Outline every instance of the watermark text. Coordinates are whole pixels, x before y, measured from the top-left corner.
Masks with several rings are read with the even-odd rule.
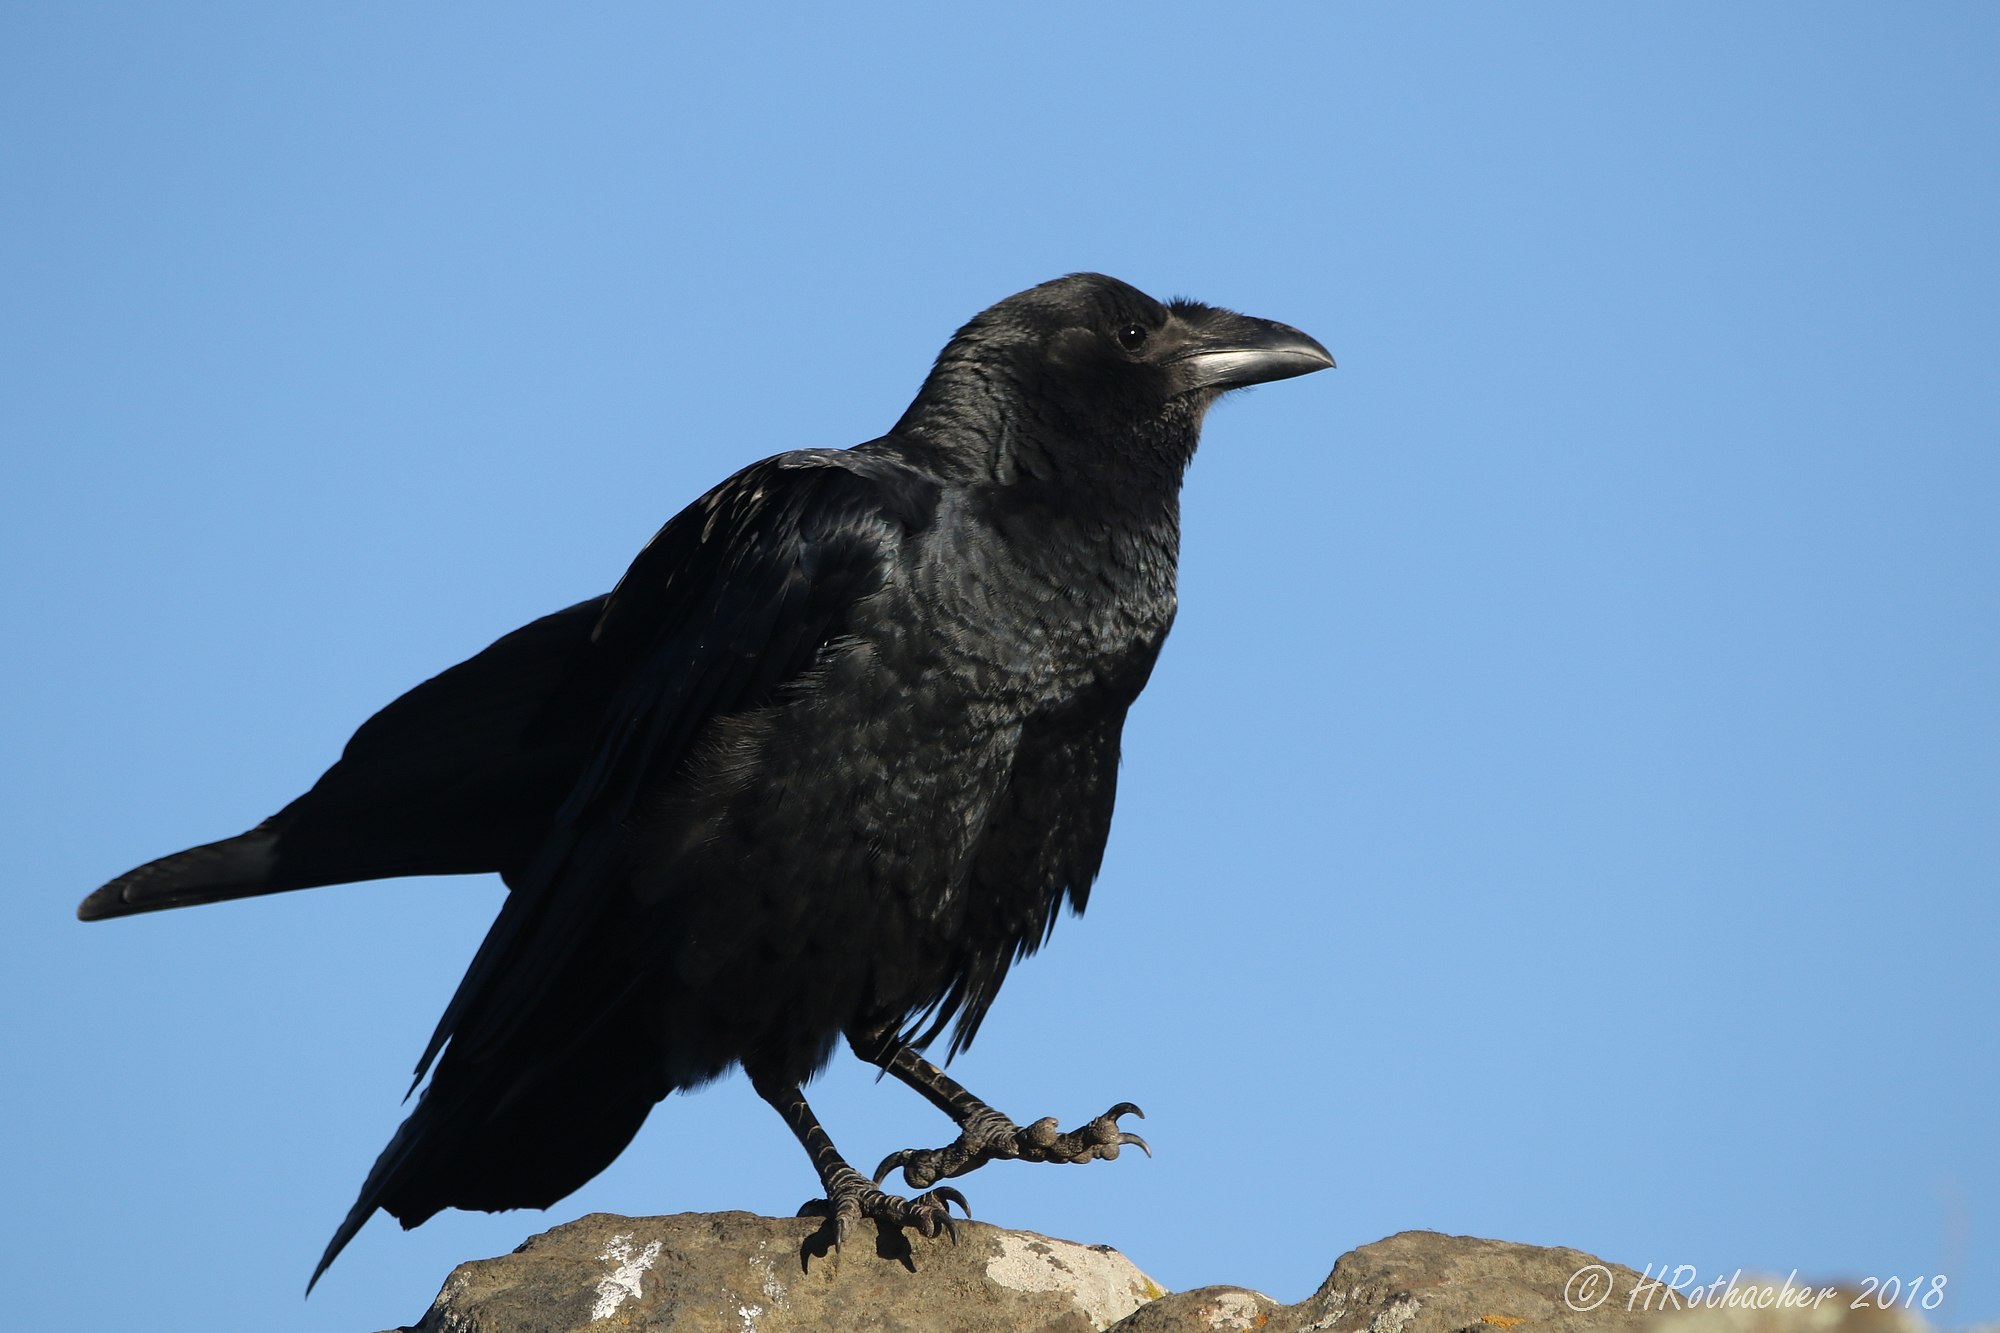
[[[1858,1290],[1801,1283],[1795,1269],[1781,1281],[1744,1277],[1742,1269],[1704,1282],[1695,1265],[1648,1264],[1624,1294],[1623,1307],[1630,1312],[1698,1309],[1818,1309],[1824,1304],[1844,1304],[1851,1309],[1937,1309],[1943,1302],[1948,1280],[1944,1274],[1862,1279]],[[1573,1311],[1586,1312],[1600,1308],[1617,1296],[1618,1275],[1605,1264],[1589,1264],[1575,1271],[1564,1288],[1564,1301]]]

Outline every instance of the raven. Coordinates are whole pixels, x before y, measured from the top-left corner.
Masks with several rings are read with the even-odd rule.
[[[416,1066],[419,1101],[374,1165],[311,1278],[314,1283],[378,1207],[412,1228],[444,1208],[547,1207],[607,1167],[661,1099],[741,1067],[811,1155],[836,1242],[864,1217],[936,1235],[964,1197],[947,1185],[905,1199],[878,1188],[893,1169],[919,1190],[995,1159],[1088,1162],[1144,1142],[1118,1125],[1128,1102],[1065,1134],[1049,1119],[1022,1127],[976,1098],[918,1052],[951,1026],[947,1060],[970,1043],[1012,964],[1047,940],[1062,904],[1083,910],[1109,833],[1121,728],[1175,618],[1180,489],[1206,410],[1222,392],[1333,366],[1323,346],[1292,327],[1180,299],[1164,304],[1117,280],[1084,272],[1003,299],[959,329],[890,433],[852,448],[789,451],[746,467],[670,520],[609,593],[535,621],[412,690],[366,721],[313,789],[247,833],[149,862],[94,891],[77,912],[85,921],[334,883],[400,876],[498,871],[511,891]],[[869,1179],[841,1158],[799,1091],[844,1037],[857,1055],[915,1088],[961,1128],[951,1145],[893,1153]]]

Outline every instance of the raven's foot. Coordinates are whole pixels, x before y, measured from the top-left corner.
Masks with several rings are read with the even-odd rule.
[[[987,1107],[968,1118],[957,1141],[939,1149],[905,1149],[892,1154],[879,1165],[874,1178],[878,1183],[899,1167],[909,1185],[922,1190],[939,1180],[963,1175],[990,1161],[1000,1159],[1078,1164],[1094,1160],[1114,1160],[1126,1145],[1136,1146],[1150,1156],[1150,1149],[1142,1137],[1122,1130],[1117,1120],[1128,1113],[1144,1119],[1144,1113],[1133,1103],[1122,1102],[1077,1129],[1064,1133],[1054,1117],[1045,1117],[1024,1128]]]
[[[800,1210],[800,1215],[827,1216],[832,1228],[832,1241],[836,1249],[843,1247],[852,1235],[854,1227],[864,1219],[872,1219],[899,1227],[912,1228],[928,1238],[944,1233],[956,1243],[957,1235],[949,1205],[955,1204],[970,1218],[970,1209],[962,1193],[948,1186],[909,1198],[889,1194],[855,1170],[843,1164],[833,1170],[825,1182],[829,1198],[810,1202]]]

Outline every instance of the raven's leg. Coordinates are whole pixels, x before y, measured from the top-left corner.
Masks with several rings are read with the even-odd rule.
[[[958,1191],[947,1186],[909,1199],[887,1194],[849,1165],[839,1154],[795,1083],[764,1079],[752,1073],[752,1083],[759,1095],[777,1110],[809,1155],[823,1185],[836,1246],[844,1244],[854,1224],[865,1217],[916,1228],[924,1236],[934,1236],[942,1230],[957,1239],[948,1204],[955,1203],[970,1216],[965,1199]]]
[[[1137,1106],[1124,1101],[1072,1132],[1060,1132],[1058,1120],[1049,1116],[1024,1128],[986,1104],[890,1032],[849,1036],[856,1054],[913,1088],[957,1123],[962,1131],[957,1141],[939,1149],[902,1149],[885,1159],[874,1174],[877,1182],[899,1167],[909,1185],[921,1189],[941,1179],[963,1175],[994,1159],[1071,1163],[1115,1159],[1124,1145],[1138,1146],[1150,1156],[1150,1148],[1140,1136],[1123,1131],[1116,1121],[1124,1114],[1145,1115]]]

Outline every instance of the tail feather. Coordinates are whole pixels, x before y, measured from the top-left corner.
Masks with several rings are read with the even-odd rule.
[[[595,724],[595,696],[580,683],[560,710],[551,710],[604,603],[599,597],[533,622],[396,699],[361,726],[336,762],[308,792],[245,834],[163,857],[122,875],[86,897],[77,913],[87,921],[345,882],[423,874],[509,872],[528,855],[578,772]]]
[[[87,896],[76,910],[79,920],[94,921],[139,913],[254,896],[301,885],[274,885],[272,878],[277,862],[277,836],[267,823],[236,837],[202,845],[149,862],[107,883]]]

